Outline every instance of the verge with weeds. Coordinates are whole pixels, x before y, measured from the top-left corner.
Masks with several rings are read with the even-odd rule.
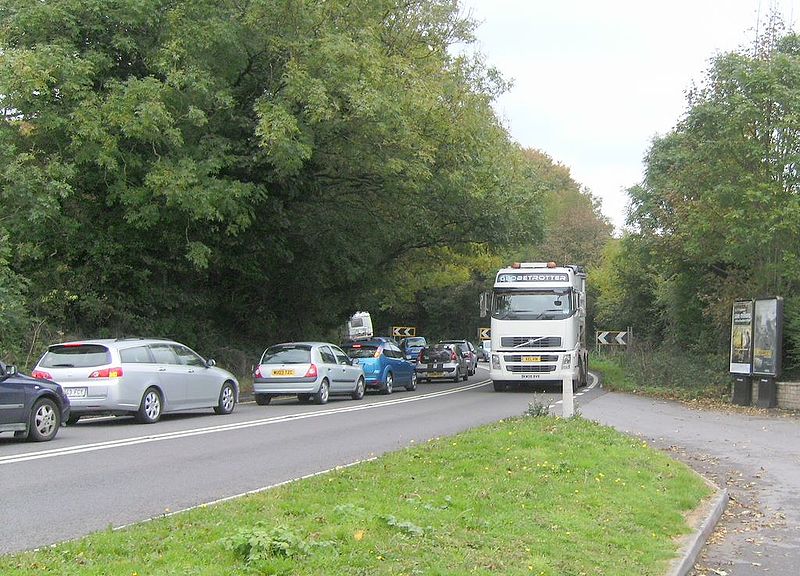
[[[638,440],[580,418],[562,419],[528,416],[488,425],[452,437],[436,439],[374,460],[226,503],[206,507],[116,531],[109,530],[43,550],[0,557],[0,571],[4,576],[37,574],[125,575],[168,574],[229,575],[237,574],[282,575],[463,575],[467,574],[542,575],[662,575],[678,550],[677,538],[688,531],[684,516],[711,492],[699,476]]]

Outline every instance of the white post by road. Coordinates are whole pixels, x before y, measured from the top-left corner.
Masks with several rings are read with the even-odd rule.
[[[565,376],[562,380],[562,404],[563,410],[562,415],[565,419],[574,416],[574,410],[573,395],[572,380],[571,376]]]

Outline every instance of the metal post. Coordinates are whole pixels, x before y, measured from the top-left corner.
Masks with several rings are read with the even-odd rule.
[[[567,375],[562,378],[562,415],[565,419],[574,416],[573,389],[571,376]]]

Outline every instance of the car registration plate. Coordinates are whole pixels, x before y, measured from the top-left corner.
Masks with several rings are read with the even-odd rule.
[[[541,362],[541,357],[539,356],[522,356],[521,361],[524,363],[536,363]]]
[[[88,391],[86,387],[68,387],[64,389],[65,393],[67,397],[72,398],[82,398],[87,396]]]
[[[294,369],[273,369],[272,371],[272,375],[275,376],[293,376],[295,373]]]
[[[443,372],[429,372],[427,375],[434,378],[441,377],[445,376],[445,373]]]

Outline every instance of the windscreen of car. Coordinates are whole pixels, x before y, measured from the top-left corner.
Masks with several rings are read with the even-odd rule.
[[[378,349],[378,345],[370,345],[357,344],[351,345],[343,348],[350,358],[372,358],[375,354],[376,350]]]
[[[495,292],[492,313],[492,317],[502,320],[554,320],[568,318],[574,311],[569,291],[563,291],[500,292]]]
[[[307,345],[279,345],[268,348],[262,356],[260,364],[306,364],[311,363],[311,346]]]
[[[417,347],[423,347],[427,345],[426,339],[423,337],[409,337],[404,342],[404,348]]]
[[[41,367],[46,368],[75,367],[79,368],[101,366],[111,362],[111,355],[109,349],[105,346],[97,344],[80,344],[78,345],[59,345],[51,346],[44,355],[39,363]]]

